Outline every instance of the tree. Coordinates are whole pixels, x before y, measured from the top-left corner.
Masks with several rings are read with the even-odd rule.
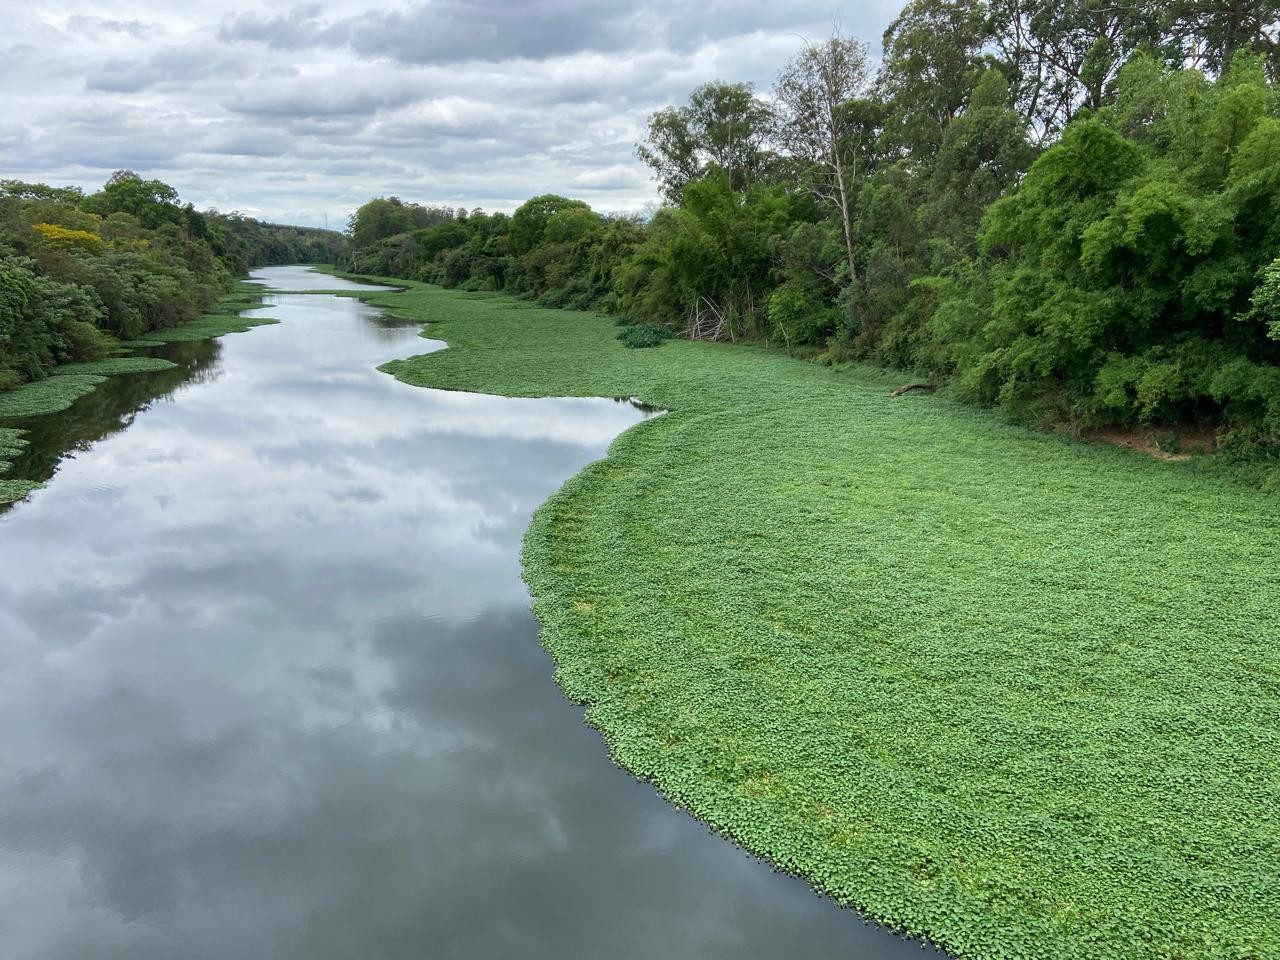
[[[791,217],[787,206],[792,200],[776,188],[760,187],[745,195],[733,189],[725,172],[717,168],[686,186],[682,207],[663,209],[652,225],[648,239],[618,279],[625,311],[631,319],[672,325],[683,324],[686,335],[696,339],[732,339],[764,332],[765,295],[770,287],[774,250]]]
[[[354,248],[365,249],[378,241],[411,230],[414,224],[409,211],[397,196],[375,198],[362,205],[349,219],[348,228]]]
[[[1148,58],[1135,60],[1117,77],[1117,107],[1072,120],[1060,141],[1038,158],[1017,190],[990,206],[981,240],[986,257],[958,283],[933,282],[936,308],[926,322],[954,372],[958,395],[990,403],[1021,419],[1046,422],[1071,418],[1088,425],[1119,422],[1178,423],[1200,420],[1233,426],[1271,444],[1280,438],[1280,346],[1266,334],[1276,315],[1274,258],[1280,241],[1280,121],[1259,58],[1240,53],[1213,84],[1195,71],[1167,70]]]
[[[1280,17],[1280,3],[1275,0],[1234,0],[1226,4],[1221,0],[1172,0],[1167,5],[1168,28],[1177,45],[1184,53],[1186,61],[1211,73],[1220,73],[1236,53],[1246,51],[1262,54],[1266,58],[1273,78],[1280,69],[1280,44],[1277,40]]]
[[[895,146],[918,159],[940,146],[944,130],[963,108],[968,96],[991,59],[984,51],[991,39],[992,24],[988,4],[982,0],[911,0],[883,34],[884,57],[877,81],[877,94],[888,104],[890,116],[886,134]]]
[[[687,184],[705,174],[712,164],[725,171],[734,189],[745,192],[756,182],[767,159],[766,142],[773,118],[771,106],[754,95],[752,84],[711,82],[694,89],[686,106],[661,110],[650,118],[646,140],[636,146],[636,155],[653,169],[663,194],[671,202],[678,203]]]
[[[1012,107],[1009,86],[999,70],[992,68],[980,76],[962,111],[946,124],[939,143],[921,158],[902,161],[879,172],[860,192],[856,228],[862,243],[863,284],[844,295],[850,326],[846,340],[855,352],[894,366],[926,368],[933,377],[945,373],[938,363],[936,346],[928,336],[928,321],[938,302],[939,282],[922,282],[922,278],[952,276],[976,256],[979,228],[990,205],[1014,187],[1035,157],[1021,117]]]
[[[1109,103],[1120,70],[1137,51],[1144,51],[1173,70],[1192,64],[1214,77],[1226,69],[1236,52],[1256,52],[1268,57],[1273,73],[1280,65],[1280,46],[1277,37],[1280,3],[1275,0],[1022,0],[989,0],[993,44],[1018,85],[1020,104],[1027,122],[1046,140],[1055,136],[1081,109],[1095,110]]]
[[[512,250],[517,254],[526,254],[543,243],[549,225],[556,214],[562,214],[561,223],[570,223],[567,211],[578,210],[590,213],[590,207],[582,201],[569,199],[558,195],[548,194],[532,198],[518,208],[511,217],[509,233]]]
[[[870,75],[867,48],[861,41],[836,34],[821,44],[810,43],[784,67],[776,82],[775,93],[780,109],[779,139],[787,151],[812,168],[811,189],[819,199],[834,206],[842,224],[850,279],[857,278],[851,210],[852,191],[859,172],[855,158],[868,130],[845,106],[867,90]]]
[[[83,191],[77,187],[58,188],[41,183],[30,183],[10,179],[0,180],[0,197],[13,197],[25,200],[44,200],[69,205],[79,204],[84,198]]]
[[[147,230],[154,230],[165,224],[178,224],[183,222],[182,210],[178,203],[178,193],[173,187],[159,180],[144,180],[135,171],[119,170],[114,173],[100,191],[84,199],[81,205],[83,209],[103,217],[118,212],[132,214]]]
[[[1242,320],[1266,323],[1269,337],[1280,341],[1280,259],[1276,259],[1261,270],[1258,276],[1260,281],[1251,298],[1251,309],[1242,316]]]

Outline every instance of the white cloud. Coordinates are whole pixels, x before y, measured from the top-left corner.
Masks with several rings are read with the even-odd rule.
[[[874,44],[901,0],[875,0],[848,11],[808,0],[793,3],[662,0],[435,0],[389,6],[358,0],[276,7],[261,0],[209,0],[193,10],[164,0],[134,0],[125,11],[82,0],[66,0],[55,8],[7,10],[7,36],[0,48],[0,176],[97,187],[119,166],[166,179],[197,206],[239,210],[290,222],[340,224],[355,206],[378,193],[424,202],[508,210],[535,193],[558,192],[581,196],[601,210],[637,210],[654,200],[655,189],[632,150],[650,112],[683,99],[695,85],[713,79],[750,81],[767,91],[774,73],[800,43],[799,35],[822,36],[834,21]]]

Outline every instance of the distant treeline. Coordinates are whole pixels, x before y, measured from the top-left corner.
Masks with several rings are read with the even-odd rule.
[[[59,363],[99,359],[117,349],[119,341],[139,338],[149,331],[188,321],[206,312],[236,277],[257,266],[301,262],[336,262],[342,254],[346,239],[337,232],[263,223],[240,215],[197,211],[189,204],[181,204],[174,187],[120,170],[96,193],[11,181],[0,181],[0,390],[45,377]]]
[[[865,360],[909,370],[1022,421],[1090,426],[1149,423],[1221,425],[1236,449],[1280,449],[1280,207],[1280,106],[1277,2],[1014,0],[912,0],[886,31],[878,71],[861,42],[839,36],[805,46],[781,71],[771,96],[761,98],[748,84],[715,82],[696,89],[687,103],[654,114],[638,154],[652,167],[667,204],[651,218],[600,216],[579,200],[538,196],[510,216],[425,207],[381,197],[361,207],[350,223],[352,268],[478,290],[505,290],[549,305],[596,309],[700,338],[769,340],[831,362]]]

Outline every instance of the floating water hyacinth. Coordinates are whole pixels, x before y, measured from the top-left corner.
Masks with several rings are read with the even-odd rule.
[[[1280,706],[1275,573],[1280,529],[1273,498],[1191,468],[1020,429],[944,399],[918,394],[889,399],[885,374],[854,368],[840,373],[760,349],[674,341],[661,350],[625,350],[608,319],[419,286],[370,299],[424,320],[449,349],[383,367],[410,384],[513,395],[629,395],[670,411],[631,430],[539,510],[525,540],[524,569],[560,682],[607,738],[615,760],[744,846],[876,919],[970,958],[1264,957],[1280,954],[1280,902],[1269,865],[1280,845],[1280,823],[1269,813],[1280,790]]]

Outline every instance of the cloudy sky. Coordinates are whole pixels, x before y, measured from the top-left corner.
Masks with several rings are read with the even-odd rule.
[[[578,197],[603,210],[638,210],[656,198],[647,171],[632,155],[648,115],[709,79],[748,80],[767,91],[778,68],[807,37],[822,38],[834,22],[879,50],[878,38],[903,0],[871,0],[840,4],[825,0],[433,0],[398,4],[348,0],[292,5],[258,0],[111,3],[70,0],[46,5],[0,0],[5,28],[0,51],[0,176],[95,187],[119,167],[169,181],[196,206],[232,210],[287,223],[340,226],[352,209],[373,195],[394,194],[419,202],[510,210],[534,193],[556,192]]]

